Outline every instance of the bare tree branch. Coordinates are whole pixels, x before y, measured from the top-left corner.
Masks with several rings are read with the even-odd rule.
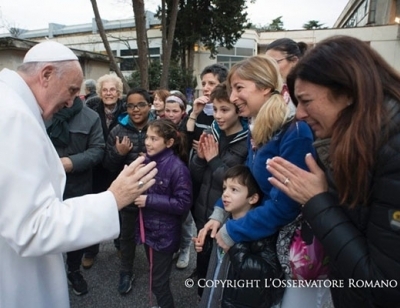
[[[110,63],[112,68],[113,68],[116,73],[118,77],[120,77],[123,83],[125,93],[129,91],[129,86],[118,65],[113,54],[106,35],[100,15],[97,4],[96,0],[89,0],[91,1],[94,13],[97,26],[99,31],[100,37],[101,37],[106,50],[107,54],[110,59]]]

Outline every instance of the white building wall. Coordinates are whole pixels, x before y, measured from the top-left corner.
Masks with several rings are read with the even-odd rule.
[[[386,61],[396,69],[400,71],[400,61],[399,57],[400,53],[400,25],[396,24],[391,25],[370,27],[348,28],[327,29],[313,30],[298,30],[292,31],[270,32],[260,33],[259,46],[264,46],[279,38],[290,38],[298,42],[301,41],[311,45],[315,44],[326,38],[336,35],[346,35],[355,37],[366,42],[369,42],[371,47],[378,51]],[[263,54],[263,48],[259,51]]]

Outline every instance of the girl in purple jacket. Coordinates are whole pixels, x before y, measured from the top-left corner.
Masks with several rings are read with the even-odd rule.
[[[147,258],[150,265],[150,275],[152,290],[160,307],[175,307],[169,284],[169,278],[172,266],[173,254],[179,250],[182,221],[188,214],[192,203],[192,187],[190,173],[186,165],[187,157],[187,148],[184,135],[179,132],[175,124],[167,119],[157,119],[150,123],[148,127],[145,141],[147,161],[156,161],[158,172],[155,178],[156,182],[145,194],[138,197],[134,203],[140,210],[140,243],[144,243]]]

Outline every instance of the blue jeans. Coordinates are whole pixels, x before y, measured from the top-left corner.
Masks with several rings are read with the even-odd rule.
[[[193,231],[193,225],[194,223],[192,215],[190,211],[189,212],[185,220],[182,224],[182,228],[181,239],[180,248],[181,250],[186,248],[190,247],[191,243],[192,243]]]

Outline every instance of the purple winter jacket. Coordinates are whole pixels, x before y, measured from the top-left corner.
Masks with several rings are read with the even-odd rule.
[[[147,197],[145,207],[141,209],[143,214],[144,227],[145,233],[145,243],[156,251],[160,251],[172,253],[178,250],[180,245],[181,230],[181,226],[189,211],[192,204],[192,186],[190,173],[187,167],[171,149],[168,148],[151,157],[147,156],[146,162],[155,161],[157,165],[158,172],[155,178],[157,182],[146,191]],[[139,224],[137,224],[137,241],[142,244],[140,237]]]

